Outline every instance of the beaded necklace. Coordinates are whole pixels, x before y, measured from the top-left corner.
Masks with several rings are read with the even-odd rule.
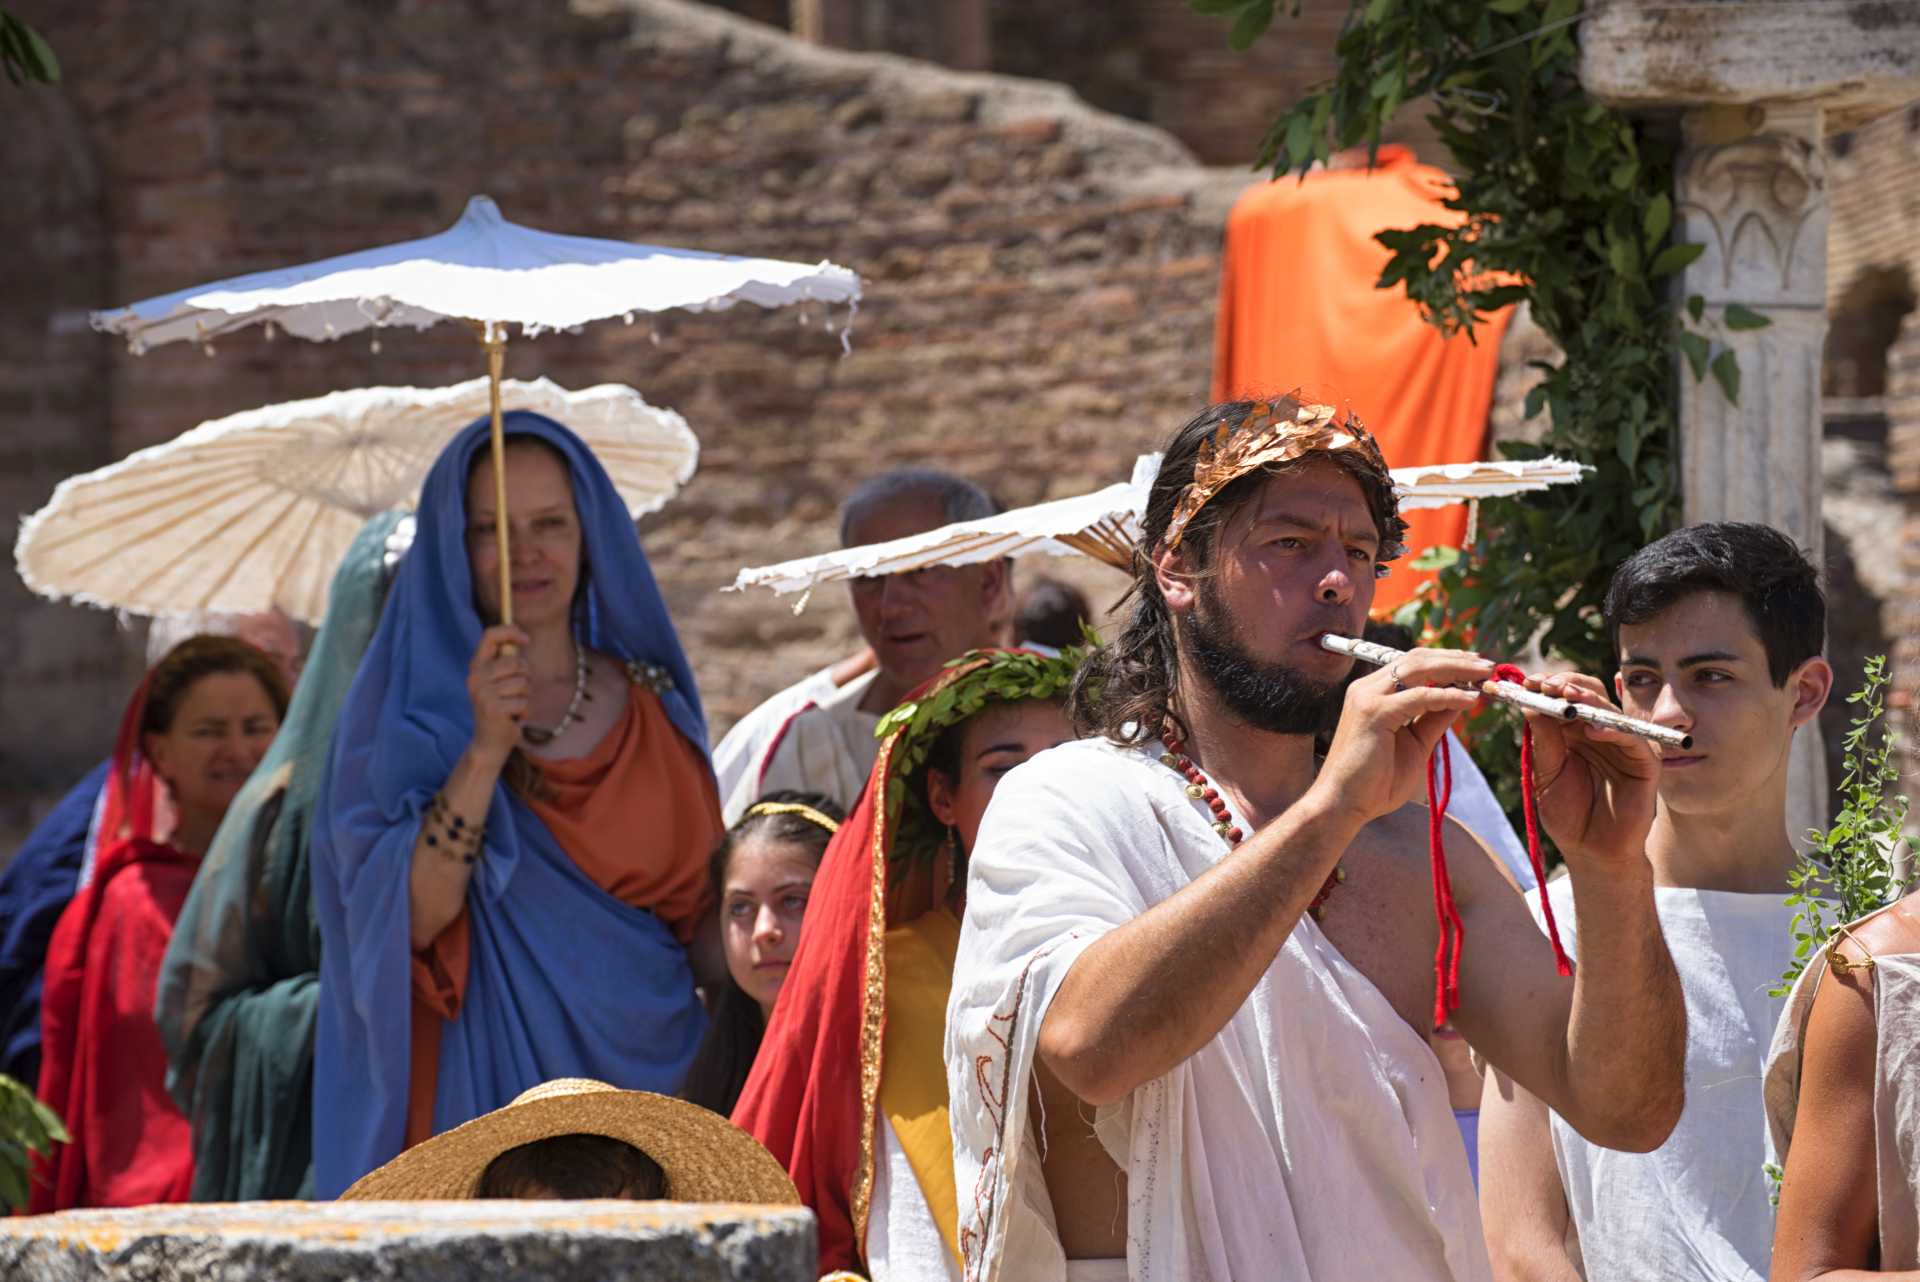
[[[551,729],[543,729],[528,725],[522,725],[522,734],[529,743],[540,747],[552,742],[566,732],[576,720],[583,701],[591,701],[592,697],[587,688],[589,669],[586,648],[575,638],[576,661],[575,684],[571,699],[560,722]]]
[[[1205,802],[1214,817],[1213,828],[1226,842],[1230,849],[1237,847],[1245,838],[1243,830],[1233,823],[1224,798],[1187,754],[1178,738],[1170,732],[1161,736],[1168,750],[1160,756],[1160,762],[1182,774],[1188,781],[1185,791],[1191,799]],[[1316,922],[1324,917],[1324,906],[1336,887],[1346,879],[1345,869],[1337,864],[1307,908]]]

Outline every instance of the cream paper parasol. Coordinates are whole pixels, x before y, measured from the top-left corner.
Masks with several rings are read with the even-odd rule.
[[[457,431],[490,409],[490,380],[481,378],[443,389],[368,387],[254,409],[202,424],[177,438],[60,484],[48,504],[25,520],[14,553],[22,580],[41,595],[154,615],[201,611],[250,613],[275,607],[316,626],[324,615],[329,582],[342,555],[366,518],[393,507],[412,507],[431,464]],[[698,441],[680,414],[648,405],[634,389],[612,383],[571,392],[544,379],[502,383],[500,400],[506,409],[531,409],[568,424],[595,451],[634,518],[659,509],[691,477],[698,459]]]
[[[845,579],[907,572],[939,565],[958,566],[1005,557],[1083,554],[1125,571],[1131,567],[1134,545],[1142,533],[1141,519],[1162,456],[1153,454],[1138,457],[1130,480],[1087,494],[1006,511],[993,517],[951,524],[922,534],[741,570],[726,591],[766,586],[777,593],[808,592],[819,585]],[[1578,482],[1587,469],[1575,462],[1551,459],[1430,465],[1391,470],[1404,509],[1436,507],[1541,490],[1551,485]],[[805,608],[804,596],[794,610]]]
[[[253,324],[269,324],[297,337],[325,341],[372,327],[428,327],[446,319],[471,323],[486,352],[488,374],[496,390],[501,382],[508,325],[518,325],[526,338],[599,320],[674,309],[721,310],[745,301],[768,308],[809,300],[856,305],[861,286],[855,273],[824,261],[813,265],[550,233],[508,222],[490,197],[474,196],[455,225],[437,235],[190,288],[93,315],[94,327],[125,337],[136,355],[162,343],[191,340],[210,348],[214,339]],[[491,403],[496,503],[505,511],[500,402]],[[511,622],[506,520],[497,522],[503,621]]]
[[[1482,461],[1397,468],[1391,470],[1403,511],[1436,507],[1543,490],[1551,486],[1579,482],[1591,467],[1553,456],[1531,460]]]
[[[767,587],[782,595],[839,580],[906,572],[937,565],[958,566],[1035,553],[1059,556],[1081,553],[1123,570],[1131,565],[1132,549],[1140,534],[1139,519],[1159,464],[1159,454],[1138,457],[1131,480],[1087,494],[1037,504],[891,541],[845,549],[768,566],[742,569],[727,590]]]

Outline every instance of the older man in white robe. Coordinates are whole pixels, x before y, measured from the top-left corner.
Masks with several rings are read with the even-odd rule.
[[[946,1038],[964,1264],[968,1279],[1487,1280],[1491,1275],[1460,1135],[1427,1033],[1443,1016],[1492,1062],[1537,1092],[1596,1143],[1643,1150],[1661,1143],[1681,1110],[1684,1007],[1656,917],[1645,847],[1658,761],[1644,742],[1575,724],[1535,725],[1541,815],[1574,871],[1584,967],[1568,976],[1485,850],[1455,825],[1434,824],[1443,857],[1428,867],[1429,814],[1415,805],[1430,754],[1494,668],[1465,652],[1421,651],[1351,684],[1324,764],[1311,751],[1348,664],[1317,645],[1322,633],[1359,634],[1380,564],[1402,550],[1393,492],[1377,447],[1350,416],[1287,398],[1212,407],[1176,435],[1148,503],[1146,560],[1131,626],[1081,674],[1073,704],[1088,739],[1039,754],[1000,784],[973,852]],[[1452,964],[1437,964],[1436,904],[1465,934]]]
[[[1013,615],[1010,561],[1000,560],[965,567],[935,567],[912,572],[852,579],[848,586],[860,629],[875,658],[872,668],[839,684],[827,671],[810,678],[806,696],[766,736],[756,756],[727,791],[722,813],[730,826],[761,796],[784,789],[824,794],[851,811],[879,753],[874,731],[879,718],[949,661],[973,649],[1007,644]],[[916,535],[948,524],[995,515],[1000,508],[985,492],[966,480],[932,469],[914,468],[891,471],[862,483],[840,508],[842,546],[855,547]],[[770,721],[757,709],[744,720]],[[791,690],[773,698],[792,702]]]

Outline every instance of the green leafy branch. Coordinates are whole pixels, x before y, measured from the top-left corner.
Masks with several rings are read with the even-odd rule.
[[[30,82],[53,84],[60,81],[59,64],[50,46],[34,29],[4,9],[0,9],[0,67],[13,85],[20,86]]]
[[[1504,445],[1507,457],[1566,456],[1594,468],[1583,484],[1483,504],[1480,541],[1440,567],[1436,587],[1403,609],[1397,621],[1488,653],[1520,654],[1534,644],[1588,672],[1612,669],[1600,611],[1606,585],[1619,562],[1670,526],[1677,508],[1679,364],[1738,401],[1740,372],[1733,352],[1696,329],[1708,318],[1704,297],[1676,306],[1674,283],[1705,246],[1675,242],[1674,143],[1668,126],[1631,119],[1585,94],[1578,77],[1578,0],[1356,0],[1336,45],[1336,73],[1277,118],[1263,140],[1258,163],[1280,177],[1364,144],[1371,153],[1402,104],[1423,97],[1459,180],[1446,206],[1457,218],[1379,234],[1391,255],[1377,285],[1405,292],[1442,332],[1472,334],[1492,311],[1523,301],[1565,359],[1535,363],[1543,377],[1527,396],[1526,415],[1548,417],[1540,443]],[[1270,0],[1188,0],[1192,8],[1231,21],[1230,42],[1243,49],[1267,29],[1276,11]],[[1508,809],[1518,808],[1517,750],[1505,735],[1492,737],[1485,765]],[[1724,333],[1768,324],[1753,310],[1730,305],[1716,317]]]
[[[0,1073],[0,1214],[25,1208],[29,1200],[31,1153],[51,1154],[53,1144],[70,1142],[70,1136],[57,1115],[19,1081]]]
[[[1791,892],[1785,903],[1797,909],[1790,925],[1794,941],[1794,958],[1772,995],[1785,996],[1802,970],[1840,925],[1856,921],[1912,889],[1914,875],[1900,876],[1893,857],[1901,837],[1909,803],[1900,789],[1893,728],[1885,720],[1886,656],[1868,659],[1862,687],[1846,699],[1857,709],[1843,742],[1844,770],[1839,792],[1843,804],[1827,829],[1809,832],[1810,844],[1790,876]]]

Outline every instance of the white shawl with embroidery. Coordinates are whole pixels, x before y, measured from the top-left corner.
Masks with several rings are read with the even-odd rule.
[[[1471,1179],[1439,1065],[1427,1043],[1305,917],[1233,1019],[1190,1060],[1096,1115],[1096,1133],[1128,1175],[1128,1273],[1137,1282],[1259,1278],[1293,1282],[1414,1278],[1482,1282],[1491,1277]],[[1167,898],[1229,853],[1202,804],[1186,796],[1184,779],[1159,761],[1160,743],[1133,750],[1084,740],[1041,753],[1001,781],[975,846],[946,1034],[963,1262],[967,1282],[1017,1277],[1057,1282],[1063,1266],[1009,1248],[1034,1233],[1033,1177],[1020,1168],[1038,1158],[1027,1132],[1030,1079],[1042,1016],[1077,957],[1099,936]]]

